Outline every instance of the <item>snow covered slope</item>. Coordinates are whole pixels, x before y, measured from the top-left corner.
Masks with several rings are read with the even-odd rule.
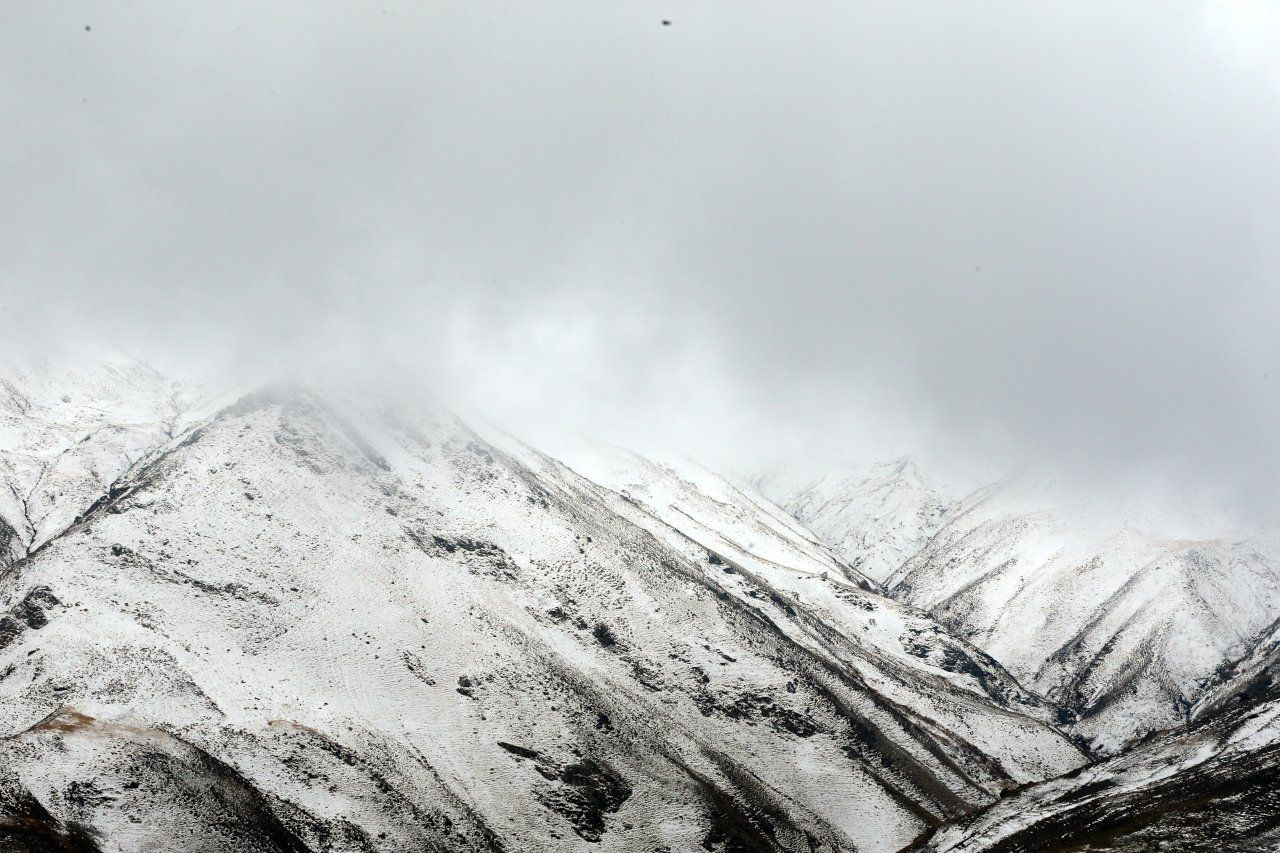
[[[942,483],[926,477],[912,459],[906,458],[868,466],[838,465],[813,480],[793,471],[777,470],[755,479],[755,487],[808,527],[856,569],[882,584],[920,549],[938,529],[956,502]]]
[[[575,470],[645,508],[657,518],[715,551],[730,549],[775,566],[799,569],[815,574],[828,573],[867,590],[880,590],[879,584],[840,559],[809,530],[786,511],[747,488],[741,488],[693,461],[669,457],[656,462],[626,449],[582,442],[563,458]]]
[[[977,853],[981,851],[1085,850],[1135,851],[1268,850],[1280,849],[1280,694],[1274,689],[1250,702],[1230,705],[1188,727],[1161,734],[1116,757],[1008,796],[975,816],[939,830],[920,842],[916,849],[950,853]]]
[[[197,418],[208,416],[224,394],[206,385],[181,383],[134,359],[119,355],[111,358],[80,357],[50,361],[9,358],[0,370],[0,568],[32,551],[65,527],[109,489],[110,484],[138,460],[162,447]]]
[[[1020,691],[994,664],[915,613],[860,589],[832,560],[791,540],[784,518],[724,529],[719,550],[700,543],[634,502],[527,448],[500,450],[452,420],[375,405],[337,404],[302,389],[282,388],[249,396],[145,458],[78,522],[0,577],[0,823],[44,842],[104,850],[530,850],[813,850],[895,850],[929,826],[991,801],[1002,789],[1066,771],[1082,760],[1068,741],[1042,721],[1048,710]],[[742,530],[773,530],[790,543],[742,540]]]
[[[925,610],[1004,664],[1024,685],[1067,706],[1080,718],[1074,729],[1104,752],[1114,752],[1130,739],[1186,721],[1194,704],[1215,693],[1230,663],[1249,655],[1280,614],[1280,549],[1274,543],[1245,539],[1174,539],[1160,534],[1161,521],[1143,513],[1104,511],[1096,505],[1061,505],[1039,483],[1023,478],[991,486],[966,499],[931,540],[889,580],[892,595]]]
[[[847,645],[847,656],[861,675],[912,708],[933,705],[936,714],[971,730],[970,738],[991,755],[1008,750],[1009,734],[989,719],[989,703],[1054,723],[1061,712],[1020,687],[997,663],[974,647],[946,633],[925,613],[872,592],[873,585],[814,544],[813,536],[764,499],[738,487],[694,462],[670,459],[660,464],[625,450],[596,446],[582,449],[570,457],[575,468],[621,495],[627,501],[616,510],[670,546],[699,560],[705,549],[708,562],[721,568],[719,582],[727,591],[759,600],[780,598],[806,613],[801,625],[820,629],[827,635],[821,642]],[[974,696],[981,697],[976,711],[981,719],[968,724],[957,723]],[[930,700],[924,684],[943,691]],[[798,632],[799,642],[811,642],[807,632]],[[778,623],[784,631],[792,627],[789,620]],[[1042,771],[1032,766],[1029,776]]]

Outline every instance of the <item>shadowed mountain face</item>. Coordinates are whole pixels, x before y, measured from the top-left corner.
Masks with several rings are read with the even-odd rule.
[[[0,820],[14,849],[93,851],[108,849],[234,849],[266,853],[301,853],[308,848],[277,818],[270,803],[229,766],[165,731],[104,722],[77,712],[64,710],[1,742]],[[61,801],[63,816],[55,818],[42,802]]]
[[[515,442],[488,442],[450,418],[277,387],[173,431],[161,430],[122,476],[98,471],[102,494],[74,514],[81,519],[16,559],[0,579],[0,843],[18,849],[132,850],[162,843],[176,850],[525,850],[529,849],[894,850],[930,827],[996,800],[1001,791],[1061,774],[1084,759],[1051,724],[1057,711],[1021,688],[988,656],[946,633],[922,613],[884,598],[767,504],[705,489],[663,468],[633,462],[651,500],[624,495]]]
[[[1148,851],[1271,850],[1280,844],[1280,694],[1273,690],[1248,702],[1236,702],[1191,725],[1148,739],[1115,758],[1030,787],[1003,799],[973,817],[938,830],[920,841],[916,849],[940,852],[1075,850]]]

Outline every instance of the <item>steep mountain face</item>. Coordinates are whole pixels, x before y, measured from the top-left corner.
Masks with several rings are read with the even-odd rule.
[[[69,516],[84,516],[60,534],[38,526],[45,543],[0,574],[0,836],[17,849],[138,850],[562,850],[591,845],[616,850],[894,850],[930,827],[990,802],[1003,790],[1068,771],[1083,758],[1048,722],[1054,711],[1018,687],[999,666],[916,611],[888,601],[765,503],[639,464],[644,489],[612,490],[512,441],[498,447],[454,421],[374,404],[333,403],[299,388],[251,396],[184,431],[162,427],[124,476],[97,469],[102,496]]]
[[[696,560],[706,548],[708,560],[719,567],[725,588],[758,600],[780,598],[806,613],[803,625],[816,629],[795,634],[801,642],[838,643],[848,648],[847,657],[862,678],[880,686],[902,704],[913,708],[932,707],[934,715],[968,732],[967,737],[993,755],[1009,749],[1011,731],[990,718],[990,703],[1047,722],[1057,722],[1060,711],[1022,688],[986,654],[940,629],[937,623],[922,612],[871,592],[874,585],[813,544],[813,535],[789,522],[780,510],[703,467],[684,460],[669,460],[660,464],[623,450],[598,447],[571,457],[573,467],[616,492],[627,502],[617,510],[672,548],[688,552]],[[1037,776],[1043,769],[1032,764],[1025,775]],[[967,711],[977,713],[978,719],[962,722]]]
[[[892,595],[925,610],[1004,664],[1024,685],[1068,707],[1079,719],[1073,728],[1104,754],[1116,751],[1132,738],[1187,721],[1194,705],[1219,691],[1232,662],[1249,655],[1272,625],[1280,608],[1280,550],[1274,544],[1244,540],[1167,540],[1154,537],[1140,520],[1119,513],[1103,514],[1094,507],[1055,505],[1035,484],[1022,481],[991,486],[966,499],[934,537],[889,580]]]
[[[838,466],[814,479],[789,471],[773,471],[754,480],[754,486],[805,525],[854,568],[882,584],[911,557],[918,552],[942,524],[956,502],[942,484],[926,477],[914,461],[905,457],[888,463],[865,466]]]
[[[818,537],[784,509],[763,498],[752,489],[740,487],[697,463],[682,459],[655,461],[624,449],[583,442],[564,458],[574,470],[618,493],[656,519],[716,551],[732,550],[766,564],[835,576],[866,590],[882,591],[878,583],[833,553]]]
[[[1161,734],[1112,759],[1028,788],[1004,798],[975,816],[932,832],[915,849],[952,853],[984,851],[1085,850],[1144,851],[1272,850],[1280,846],[1280,693],[1273,689],[1251,701],[1229,704],[1189,726]]]
[[[49,361],[9,358],[0,371],[0,568],[27,554],[67,526],[110,488],[111,484],[140,459],[168,443],[195,420],[208,416],[225,395],[207,385],[182,383],[126,356],[105,359],[82,357]]]

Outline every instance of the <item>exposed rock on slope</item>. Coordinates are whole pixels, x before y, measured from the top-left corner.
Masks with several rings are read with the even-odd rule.
[[[339,408],[297,389],[251,396],[146,458],[78,523],[0,577],[0,602],[9,613],[0,640],[0,750],[6,760],[0,820],[11,834],[28,831],[106,851],[133,849],[158,836],[179,850],[559,850],[594,843],[605,849],[893,850],[932,824],[989,802],[1003,789],[1070,769],[1081,756],[1042,719],[1049,713],[989,661],[912,612],[872,595],[838,572],[816,579],[784,561],[772,566],[728,532],[721,551],[702,544],[648,510],[530,450],[500,450],[457,424],[368,407]]]
[[[302,853],[308,848],[275,815],[275,809],[288,810],[283,803],[270,803],[230,767],[168,732],[100,721],[73,711],[60,711],[0,743],[0,821],[4,821],[2,849],[65,851],[208,849]],[[58,818],[44,806],[46,802],[64,803]],[[112,827],[109,834],[100,831],[103,826]]]

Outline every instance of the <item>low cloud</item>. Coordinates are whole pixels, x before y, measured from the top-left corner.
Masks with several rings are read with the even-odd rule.
[[[48,349],[94,340],[256,370],[349,371],[423,382],[511,420],[553,418],[624,441],[657,441],[739,464],[798,452],[820,459],[919,449],[1006,465],[1049,462],[1111,485],[1135,482],[1218,492],[1257,515],[1273,511],[1280,450],[1280,24],[1266,6],[1236,1],[1204,4],[805,4],[703,3],[672,11],[641,4],[222,4],[202,10],[163,4],[11,4],[0,12],[3,200],[0,204],[0,314],[11,337]]]

